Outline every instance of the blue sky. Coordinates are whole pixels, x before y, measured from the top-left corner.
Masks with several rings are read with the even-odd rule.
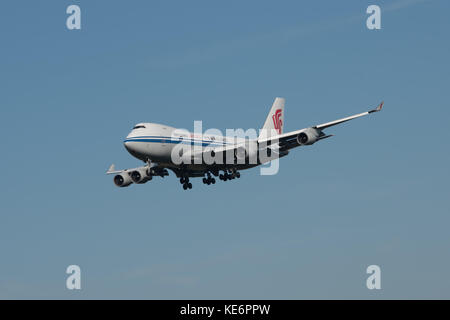
[[[0,231],[0,298],[144,298],[157,299],[238,298],[293,299],[316,298],[450,298],[449,209],[449,110],[448,87],[450,82],[449,3],[443,0],[406,1],[132,1],[53,1],[2,1],[0,24],[0,115],[2,140],[2,169]],[[243,172],[240,180],[208,186],[194,180],[192,191],[184,191],[174,176],[119,190],[104,172],[112,162],[122,169],[140,164],[125,151],[122,141],[136,122],[154,122],[192,129],[194,120],[202,120],[205,128],[260,128],[276,95],[286,97],[285,131],[295,130],[367,110],[385,100],[384,112],[327,130],[336,136],[311,146],[294,150],[280,162],[280,172],[274,176],[260,176],[258,169]],[[82,269],[82,291],[69,291],[65,288],[66,268],[75,263]],[[382,30],[371,31],[366,28],[366,7],[374,3],[382,8]],[[77,3],[82,9],[82,30],[66,30],[66,7]],[[382,291],[366,289],[366,267],[375,263],[381,267]]]

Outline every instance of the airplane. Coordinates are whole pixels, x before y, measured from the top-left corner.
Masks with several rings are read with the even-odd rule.
[[[116,170],[113,163],[106,173],[115,175],[113,181],[117,187],[126,187],[132,184],[144,184],[156,176],[162,177],[169,176],[169,169],[176,175],[185,190],[193,188],[189,178],[198,177],[203,177],[203,183],[208,185],[216,183],[215,176],[224,181],[240,178],[240,171],[258,166],[289,154],[289,150],[301,146],[308,146],[332,136],[324,133],[323,130],[342,123],[380,111],[383,107],[383,101],[374,109],[347,117],[283,134],[285,98],[277,97],[274,102],[263,126],[257,138],[248,138],[213,135],[196,134],[165,125],[154,123],[139,123],[135,125],[124,141],[125,148],[132,156],[144,162],[144,166],[131,169]]]

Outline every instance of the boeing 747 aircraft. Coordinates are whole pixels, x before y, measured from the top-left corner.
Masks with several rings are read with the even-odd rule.
[[[135,126],[126,138],[124,142],[125,147],[131,155],[143,161],[145,165],[134,169],[116,170],[113,163],[106,174],[114,174],[114,184],[119,187],[126,187],[133,183],[138,184],[146,183],[156,176],[164,177],[168,175],[168,168],[179,178],[184,190],[192,188],[191,177],[203,177],[203,184],[215,184],[215,176],[224,181],[240,178],[240,170],[252,168],[289,154],[289,150],[301,146],[311,145],[318,141],[332,136],[323,132],[323,130],[350,120],[371,114],[380,111],[383,106],[383,102],[375,109],[333,121],[290,132],[283,134],[285,98],[276,98],[258,137],[254,139],[216,135],[196,134],[164,125],[153,123],[140,123]]]

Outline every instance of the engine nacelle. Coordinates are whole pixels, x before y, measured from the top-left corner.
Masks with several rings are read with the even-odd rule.
[[[137,184],[142,184],[152,179],[152,177],[148,169],[149,168],[143,167],[135,170],[130,173],[131,178],[132,182],[136,183]]]
[[[320,134],[319,130],[313,128],[309,128],[305,130],[298,134],[297,139],[298,144],[303,145],[311,145],[315,143],[318,139]]]
[[[133,182],[130,176],[127,172],[122,172],[114,177],[114,179],[113,179],[116,186],[121,187],[125,187],[129,186]]]

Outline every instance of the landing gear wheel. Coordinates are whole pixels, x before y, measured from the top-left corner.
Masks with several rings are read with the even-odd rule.
[[[220,174],[219,177],[220,180],[224,180],[224,175],[222,174]]]
[[[192,183],[188,183],[187,185],[189,189],[192,189]]]
[[[185,182],[183,185],[183,189],[185,190],[189,187],[188,186]]]
[[[211,183],[214,184],[215,184],[216,181],[215,178],[212,178]]]
[[[239,178],[240,178],[240,173],[238,172],[236,172],[236,177]]]
[[[203,183],[206,184],[207,183],[207,179],[205,178],[203,178]]]

